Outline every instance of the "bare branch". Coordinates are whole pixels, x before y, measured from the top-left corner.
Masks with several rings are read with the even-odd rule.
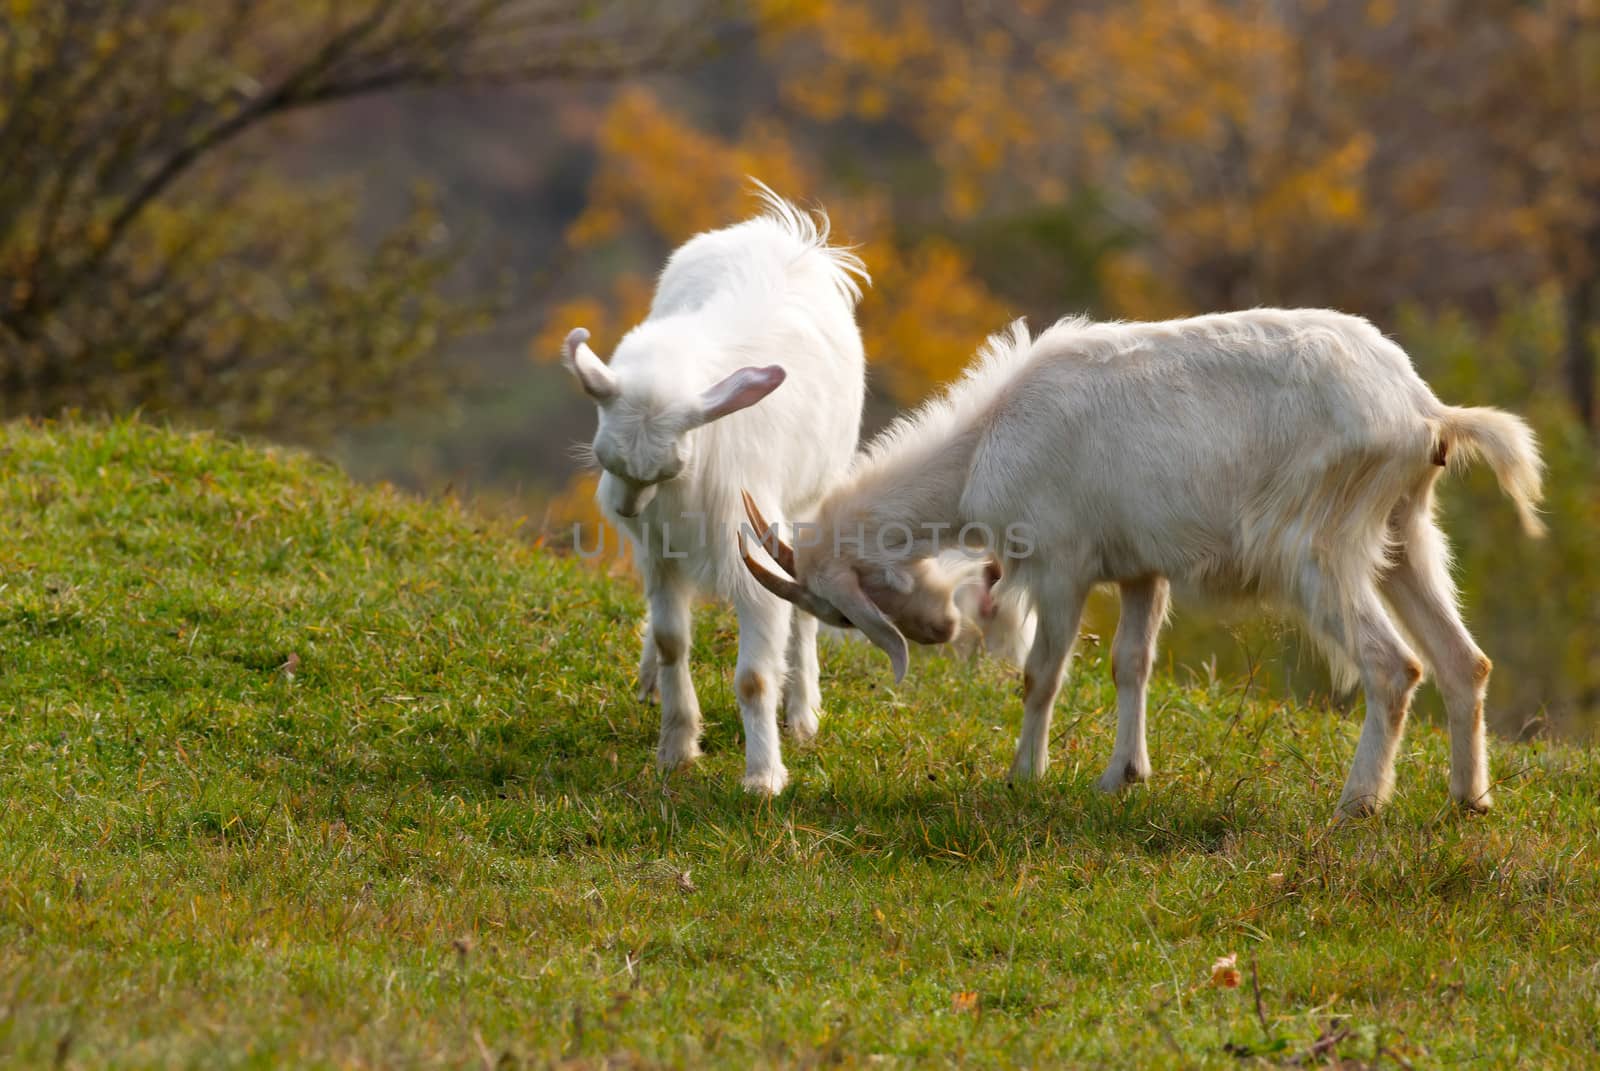
[[[401,229],[394,243],[362,255],[350,244],[350,217],[276,217],[284,198],[317,199],[281,190],[224,203],[210,186],[218,171],[202,166],[250,131],[291,112],[408,87],[501,85],[608,77],[671,61],[707,35],[713,21],[691,17],[721,0],[691,0],[688,19],[627,0],[384,0],[303,5],[282,0],[59,0],[31,7],[0,26],[0,252],[0,402],[11,411],[132,396],[163,402],[195,392],[220,400],[232,392],[281,391],[282,363],[248,387],[269,352],[296,349],[310,353],[296,365],[321,378],[318,405],[342,405],[333,382],[354,376],[354,397],[419,360],[438,336],[466,323],[470,310],[434,293],[454,257],[422,228]],[[146,226],[157,203],[168,206],[159,232]],[[242,373],[225,381],[211,373],[228,367]],[[257,421],[269,399],[247,405]]]

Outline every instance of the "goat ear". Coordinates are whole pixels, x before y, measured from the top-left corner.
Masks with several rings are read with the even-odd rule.
[[[829,603],[848,618],[859,630],[889,656],[897,684],[902,681],[908,669],[909,657],[908,645],[902,633],[874,602],[865,594],[853,570],[846,570],[845,576],[823,593]]]
[[[756,404],[778,387],[786,379],[786,372],[781,366],[774,365],[763,367],[746,367],[738,370],[700,394],[701,410],[698,423],[705,424]]]
[[[574,374],[589,397],[598,403],[604,403],[614,398],[621,391],[616,375],[607,367],[587,344],[589,330],[580,327],[571,331],[565,341],[563,348],[563,364]]]
[[[885,580],[890,587],[900,594],[907,595],[915,590],[916,582],[911,573],[905,569],[892,564],[885,567]]]
[[[991,619],[997,614],[997,606],[993,594],[993,588],[1003,577],[1002,566],[997,558],[989,558],[984,567],[979,606],[979,618],[986,621]]]

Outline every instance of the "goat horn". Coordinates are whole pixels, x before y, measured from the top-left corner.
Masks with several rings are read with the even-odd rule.
[[[587,329],[580,327],[569,332],[563,344],[562,351],[563,365],[576,375],[587,394],[596,402],[605,403],[619,394],[619,384],[616,376],[600,359],[588,345],[589,333]]]
[[[748,571],[763,587],[773,594],[789,602],[798,604],[805,590],[791,578],[773,573],[754,559],[747,550],[744,534],[741,530],[738,534],[739,553]]]
[[[590,332],[585,328],[579,327],[571,330],[565,340],[563,346],[564,356],[569,362],[575,360],[578,348],[585,345],[590,337]]]
[[[776,529],[769,526],[762,515],[748,492],[742,490],[741,494],[747,516],[763,546],[771,557],[792,577],[796,575],[796,568],[794,552],[791,546],[783,542]]]
[[[845,570],[842,578],[830,588],[827,597],[830,606],[837,607],[840,614],[848,618],[852,624],[889,656],[897,685],[903,680],[908,668],[909,654],[905,637],[883,611],[863,591],[855,574]]]
[[[748,571],[764,588],[776,596],[789,602],[822,621],[839,628],[854,628],[853,622],[829,603],[788,577],[777,575],[755,560],[747,551],[744,534],[741,530],[738,534],[739,553]]]

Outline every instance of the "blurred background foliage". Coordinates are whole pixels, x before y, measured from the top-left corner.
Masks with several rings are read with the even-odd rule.
[[[464,250],[439,212],[426,171],[398,176],[406,203],[366,234],[358,234],[365,184],[295,174],[282,158],[288,118],[342,101],[432,87],[489,87],[615,76],[670,56],[690,5],[668,14],[640,15],[631,3],[557,0],[5,0],[0,15],[0,404],[6,414],[140,407],[249,431],[315,436],[437,394],[442,341],[487,322],[493,291],[446,286]]]
[[[582,323],[603,354],[642,315],[663,256],[688,236],[751,212],[746,175],[830,211],[838,239],[857,245],[875,280],[859,312],[873,374],[868,432],[958,372],[984,336],[1020,314],[1040,325],[1068,312],[1143,319],[1257,305],[1328,305],[1369,316],[1399,340],[1447,401],[1508,406],[1536,423],[1551,468],[1548,541],[1528,543],[1485,472],[1451,481],[1443,497],[1474,631],[1499,664],[1493,700],[1502,730],[1593,725],[1600,716],[1600,459],[1595,368],[1600,339],[1600,3],[1595,0],[758,0],[350,0],[0,0],[0,405],[8,415],[127,408],[327,446],[361,476],[475,494],[565,545],[570,521],[592,519],[589,483],[567,449],[592,431],[592,410],[553,364],[560,336]],[[1315,659],[1256,624],[1223,628],[1184,613],[1167,648],[1171,665],[1325,690]],[[1115,607],[1100,607],[1092,629],[1111,629]]]

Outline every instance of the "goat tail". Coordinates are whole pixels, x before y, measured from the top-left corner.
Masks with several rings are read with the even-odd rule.
[[[1434,457],[1436,463],[1461,463],[1481,457],[1493,471],[1502,490],[1515,503],[1525,532],[1536,539],[1547,531],[1537,509],[1542,497],[1543,465],[1534,433],[1523,420],[1504,411],[1488,407],[1445,407],[1436,430]]]

